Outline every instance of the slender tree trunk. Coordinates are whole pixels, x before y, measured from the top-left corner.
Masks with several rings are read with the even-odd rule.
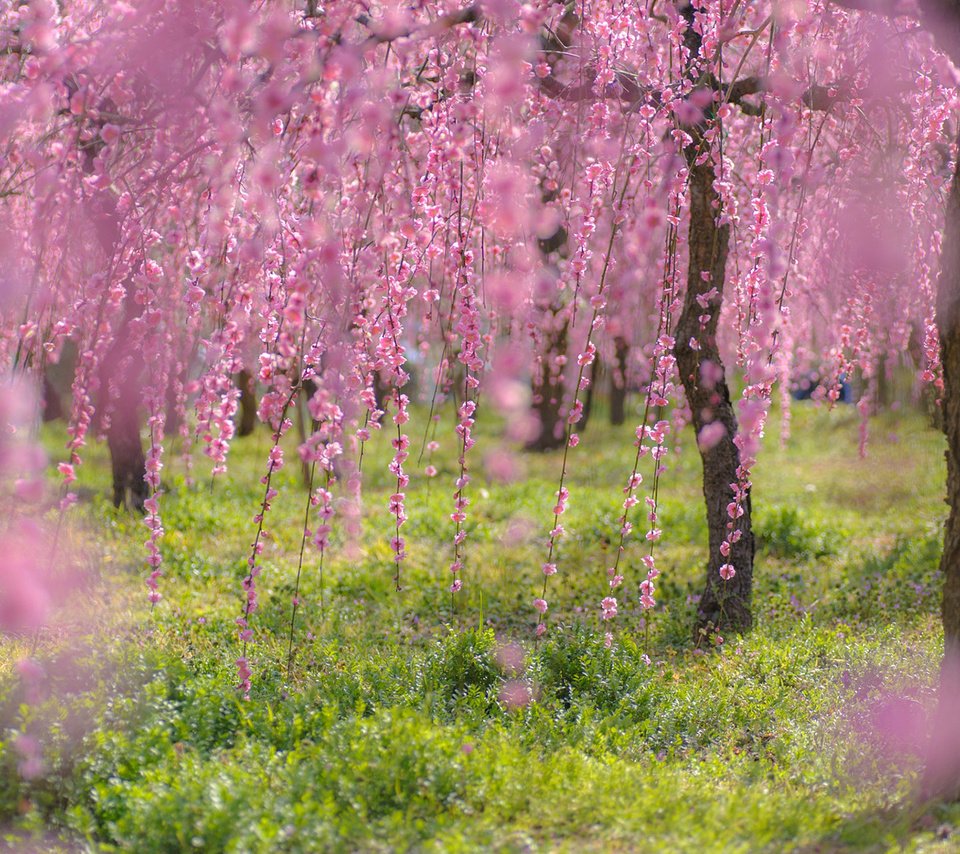
[[[312,391],[303,386],[297,395],[295,403],[296,409],[296,422],[299,441],[301,446],[305,444],[308,437],[305,411],[316,387],[311,381]],[[304,488],[309,491],[312,483],[311,474],[312,465],[301,457],[300,460],[301,478]],[[311,435],[316,429],[316,423],[311,420]]]
[[[143,511],[148,492],[145,476],[145,460],[140,433],[140,393],[142,358],[130,341],[130,325],[136,315],[133,281],[129,279],[124,283],[128,290],[123,307],[123,315],[114,334],[113,340],[98,369],[98,393],[95,428],[98,432],[106,425],[105,432],[110,453],[113,485],[113,504]]]
[[[391,386],[381,375],[380,371],[373,371],[373,385],[376,407],[381,410],[385,410],[390,397]],[[456,383],[454,388],[458,387]]]
[[[726,559],[721,556],[720,548],[727,535],[727,506],[735,500],[731,485],[736,483],[741,458],[734,442],[737,424],[716,339],[729,245],[729,225],[717,226],[719,199],[713,185],[715,177],[711,162],[696,165],[694,145],[687,152],[690,165],[689,191],[690,195],[689,264],[684,306],[675,331],[675,355],[697,435],[707,425],[718,422],[725,428],[722,437],[709,447],[699,446],[703,469],[703,488],[709,534],[709,552],[704,590],[699,604],[696,628],[698,639],[702,630],[712,626],[724,630],[745,631],[752,624],[751,605],[754,541],[751,524],[751,505],[749,495],[743,505],[743,515],[737,522],[742,535]],[[723,562],[732,563],[737,573],[728,582],[721,579],[719,569]],[[715,287],[717,293],[706,312],[696,300]],[[710,317],[702,331],[699,317],[709,311]],[[691,338],[698,342],[699,350],[690,346]]]
[[[568,322],[564,321],[560,328],[554,328],[558,308],[543,306],[545,325],[543,334],[542,375],[532,380],[532,408],[538,424],[538,433],[526,443],[525,450],[544,451],[559,448],[564,444],[565,427],[562,423],[561,412],[564,392],[563,371],[552,371],[556,356],[565,355],[567,350]],[[538,247],[545,263],[551,265],[555,263],[556,256],[566,258],[568,253],[568,232],[560,225],[551,236],[537,239]],[[556,198],[556,192],[543,190],[542,195],[543,202],[547,203]],[[583,417],[580,426],[585,426]]]
[[[64,418],[64,410],[59,393],[45,369],[42,378],[42,419],[45,423],[51,421]]]
[[[240,398],[239,403],[240,417],[237,434],[242,437],[252,434],[255,428],[257,419],[257,408],[253,377],[247,370],[243,369],[237,374],[236,383],[240,390]]]
[[[107,437],[111,458],[113,481],[113,502],[116,507],[124,504],[143,512],[148,490],[145,480],[145,459],[141,443],[139,414],[142,355],[130,341],[130,325],[137,312],[136,290],[132,276],[124,282],[127,294],[124,298],[123,317],[115,333],[112,345],[99,369],[100,395],[97,407],[98,417],[109,416]],[[112,190],[102,190],[89,199],[87,211],[106,259],[114,257],[120,241],[121,228],[116,195]],[[94,170],[94,159],[105,143],[97,134],[80,146],[84,172],[90,175]],[[102,108],[115,109],[108,98],[101,104]]]
[[[185,379],[186,371],[174,363],[175,370],[171,370],[168,380],[165,397],[165,435],[173,436],[179,433],[182,424],[180,407],[178,405],[178,388],[182,389]]]
[[[576,431],[581,434],[585,433],[592,411],[595,395],[595,386],[602,376],[603,371],[599,354],[596,354],[595,358],[590,367],[589,378],[589,385],[587,386],[581,418],[575,427]]]
[[[561,413],[564,391],[563,372],[551,370],[555,356],[565,354],[567,349],[568,322],[564,321],[560,328],[555,330],[551,329],[544,332],[545,351],[542,358],[543,367],[541,376],[533,382],[533,409],[539,423],[538,434],[526,444],[526,450],[544,451],[562,447],[564,443],[564,427]]]
[[[145,460],[140,433],[140,396],[142,359],[130,342],[130,325],[136,314],[132,282],[127,280],[128,293],[125,299],[123,317],[119,324],[109,351],[100,364],[98,417],[107,419],[106,437],[111,457],[113,488],[113,503],[115,507],[125,506],[142,512],[148,493],[145,477]]]
[[[950,508],[944,532],[944,545],[940,565],[944,581],[942,604],[944,635],[944,656],[941,669],[941,689],[925,783],[927,794],[956,799],[960,798],[960,162],[955,169],[948,200],[937,299],[937,316],[944,384],[942,400],[942,425],[947,441],[947,502]]]
[[[100,366],[100,397],[97,408],[100,415],[108,417],[107,440],[110,452],[113,481],[113,502],[115,507],[126,506],[143,512],[148,492],[145,476],[145,459],[140,434],[140,419],[142,355],[130,341],[130,327],[137,314],[136,286],[131,276],[124,283],[127,291],[123,305],[123,317],[115,331],[112,344]],[[120,232],[116,200],[112,192],[102,191],[91,204],[90,213],[106,256],[112,256],[119,242]]]
[[[626,417],[626,407],[627,385],[626,380],[627,360],[629,352],[629,347],[625,339],[621,336],[617,336],[614,342],[615,348],[615,363],[611,375],[610,400],[610,423],[614,426],[619,426],[625,423]]]
[[[876,391],[874,405],[877,410],[889,410],[895,398],[895,391],[894,382],[895,376],[894,371],[895,363],[890,360],[887,354],[883,354],[878,361],[876,368]]]
[[[139,379],[134,377],[130,359],[121,357],[115,370],[116,382],[119,391],[116,399],[113,403],[107,437],[111,458],[113,485],[113,503],[116,508],[124,505],[143,512],[148,489],[145,479],[145,459],[140,436],[139,401],[138,397]]]

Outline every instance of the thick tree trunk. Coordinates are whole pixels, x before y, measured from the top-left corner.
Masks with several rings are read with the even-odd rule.
[[[935,721],[925,785],[928,794],[955,799],[960,798],[960,164],[956,164],[947,207],[937,299],[937,323],[939,332],[944,385],[942,401],[942,425],[947,441],[947,502],[950,508],[944,535],[944,544],[940,567],[944,581],[942,607],[945,652],[941,670],[941,693]]]
[[[257,418],[257,406],[253,378],[249,371],[243,369],[237,374],[236,383],[240,390],[239,408],[240,416],[237,432],[240,437],[251,435],[255,429]]]
[[[627,360],[629,352],[629,346],[623,336],[617,336],[614,342],[615,348],[615,363],[611,375],[610,402],[610,423],[614,426],[619,426],[625,423],[626,417],[626,398],[627,394],[626,381]]]
[[[743,506],[743,514],[737,521],[741,536],[726,559],[721,556],[720,548],[727,535],[727,506],[735,500],[732,485],[736,483],[740,456],[734,441],[737,424],[716,339],[729,245],[729,225],[717,226],[719,199],[713,185],[715,177],[711,162],[698,165],[694,162],[695,152],[688,149],[690,205],[689,246],[689,264],[684,306],[675,331],[675,352],[680,376],[692,414],[693,424],[698,436],[707,425],[719,422],[725,430],[717,442],[699,445],[703,469],[703,487],[709,534],[709,553],[704,590],[698,608],[697,637],[711,626],[722,630],[745,631],[752,624],[751,603],[754,548],[749,494]],[[735,577],[727,581],[720,579],[719,568],[726,561],[736,569]],[[714,288],[716,293],[706,312],[696,300]],[[705,328],[701,330],[700,315],[710,314]],[[698,342],[699,350],[691,346],[691,338]]]
[[[544,331],[544,351],[542,361],[543,366],[541,376],[533,381],[533,410],[538,420],[538,433],[525,446],[527,450],[544,451],[562,447],[564,443],[565,430],[561,413],[564,391],[563,371],[554,371],[552,367],[556,356],[565,354],[567,349],[568,324],[565,320],[559,329],[551,329]]]

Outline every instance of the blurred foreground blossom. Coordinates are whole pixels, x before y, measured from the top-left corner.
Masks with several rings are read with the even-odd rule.
[[[3,523],[0,527],[0,632],[16,637],[32,636],[32,646],[36,648],[42,630],[56,621],[56,609],[66,604],[85,584],[84,576],[76,570],[75,557],[63,547],[58,554],[57,539],[61,531],[65,502],[48,494],[43,480],[47,459],[36,438],[36,426],[39,420],[39,400],[32,387],[22,378],[0,379],[0,505]],[[45,734],[28,724],[12,741],[19,773],[26,780],[36,779],[44,774],[42,751]],[[31,652],[30,657],[22,657],[15,666],[21,684],[23,701],[28,705],[43,703],[47,693],[47,673]],[[57,514],[58,523],[51,527],[47,515]]]
[[[502,687],[500,693],[500,700],[509,710],[522,708],[529,704],[532,700],[532,693],[529,686],[525,683],[519,680],[509,680]]]
[[[7,632],[35,632],[45,623],[49,615],[52,597],[48,563],[49,546],[42,522],[43,472],[46,460],[42,450],[31,436],[31,424],[37,413],[37,399],[28,385],[20,380],[7,380],[0,388],[0,501],[5,507],[6,524],[0,536],[0,630]]]

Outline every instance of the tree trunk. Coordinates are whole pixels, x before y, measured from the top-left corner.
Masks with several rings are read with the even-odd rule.
[[[723,425],[724,435],[709,448],[699,445],[703,470],[703,488],[709,534],[709,553],[704,591],[699,604],[695,637],[712,627],[724,630],[746,631],[752,624],[751,604],[754,540],[751,524],[751,506],[749,494],[743,505],[743,516],[737,521],[742,534],[726,559],[721,556],[720,548],[727,536],[727,506],[735,500],[731,484],[736,484],[740,455],[734,441],[737,424],[716,339],[729,245],[729,225],[718,226],[715,218],[719,208],[719,199],[713,185],[715,176],[712,163],[695,164],[695,145],[686,151],[690,168],[689,189],[690,195],[689,264],[684,306],[675,331],[675,354],[681,379],[692,414],[693,425],[698,436],[704,427],[715,422]],[[724,562],[733,564],[736,575],[726,582],[720,578],[719,569]],[[696,299],[716,287],[717,293],[705,312]],[[701,330],[700,315],[710,314],[705,328]],[[691,338],[699,342],[699,350],[691,346]]]
[[[124,316],[115,334],[114,343],[101,366],[100,383],[101,397],[100,406],[109,418],[107,437],[113,476],[113,502],[115,507],[125,506],[143,512],[148,489],[145,479],[145,459],[140,436],[140,391],[142,359],[129,342],[130,325],[135,316],[133,286],[129,279],[126,283],[131,292],[125,297]]]
[[[930,426],[939,431],[944,429],[942,409],[934,386],[927,384],[921,387],[919,394],[919,404],[929,420]],[[914,323],[912,327],[908,343],[908,353],[915,371],[919,375],[926,367],[922,341],[923,331],[919,325]]]
[[[552,371],[555,356],[566,354],[567,344],[568,322],[564,321],[559,329],[549,329],[544,331],[543,336],[545,347],[542,360],[542,374],[533,383],[533,410],[538,420],[538,434],[525,445],[526,450],[543,451],[555,449],[563,447],[565,436],[565,427],[561,413],[564,391],[564,379],[562,370]]]
[[[237,375],[236,381],[240,391],[240,416],[237,434],[242,437],[252,434],[255,428],[257,419],[257,406],[253,378],[246,369],[242,369]]]
[[[390,398],[391,388],[389,381],[384,379],[380,371],[376,370],[373,373],[373,385],[376,408],[382,410],[386,410]],[[459,384],[454,383],[454,389],[458,388]]]
[[[595,386],[602,376],[603,371],[601,363],[601,357],[597,353],[590,367],[588,381],[581,418],[574,428],[577,432],[581,434],[585,433],[592,411],[595,395]]]
[[[698,439],[705,426],[718,422],[724,427],[721,438],[698,444],[703,468],[703,487],[709,535],[709,550],[704,591],[700,599],[694,637],[698,643],[709,629],[745,631],[752,625],[751,601],[753,564],[755,548],[751,519],[751,501],[749,491],[742,505],[743,514],[736,522],[741,535],[725,558],[719,550],[727,537],[727,506],[734,501],[733,485],[737,483],[740,454],[735,442],[737,423],[716,338],[729,246],[729,225],[718,226],[716,218],[721,209],[721,201],[714,187],[715,173],[710,157],[698,164],[698,156],[710,146],[704,146],[705,121],[684,128],[692,137],[684,152],[689,169],[690,219],[688,239],[688,276],[683,308],[676,327],[674,352]],[[702,40],[696,27],[694,7],[689,2],[679,10],[688,24],[683,37],[692,62],[685,72],[696,84],[701,78],[695,62],[701,52]],[[722,563],[732,564],[736,571],[732,579],[723,580],[718,573]],[[704,309],[697,300],[715,288],[716,292]],[[710,315],[702,329],[700,315]],[[692,339],[699,343],[696,349],[691,344]]]
[[[130,364],[124,364],[119,372],[117,385],[120,390],[112,411],[107,436],[111,459],[113,482],[113,503],[116,508],[122,505],[143,512],[144,502],[148,496],[148,489],[145,479],[145,459],[141,441],[137,395],[138,379],[131,376]]]
[[[874,409],[884,411],[889,410],[895,399],[895,375],[894,371],[895,363],[891,361],[888,355],[884,354],[879,358],[876,368]]]
[[[99,367],[99,385],[98,418],[110,419],[106,431],[113,478],[113,503],[115,507],[125,506],[143,512],[149,489],[145,481],[145,459],[140,436],[140,394],[142,355],[130,341],[130,327],[137,314],[137,302],[134,280],[129,276],[124,283],[127,290],[123,305],[123,316],[115,332],[112,344]],[[116,218],[116,199],[105,191],[97,197],[93,212],[101,243],[108,255],[113,253],[119,240],[119,229]]]
[[[47,371],[45,369],[42,376],[42,420],[44,423],[64,418],[64,410],[59,393],[50,378]]]
[[[130,342],[130,324],[136,316],[132,281],[128,278],[125,283],[128,289],[123,308],[124,314],[114,334],[113,340],[99,367],[99,397],[97,405],[97,425],[106,424],[106,436],[111,458],[113,485],[113,504],[143,511],[148,492],[145,476],[145,459],[140,436],[140,391],[142,360],[141,355]]]
[[[125,505],[143,512],[148,489],[145,479],[145,459],[141,443],[139,415],[142,355],[130,341],[130,325],[136,315],[138,302],[133,277],[128,277],[124,283],[126,294],[123,305],[123,317],[116,331],[110,350],[99,367],[100,395],[97,407],[97,417],[109,416],[107,439],[111,457],[114,507]],[[112,190],[101,190],[88,200],[87,212],[106,260],[113,258],[120,242],[121,228],[116,195]],[[82,146],[83,170],[88,175],[94,173],[94,160],[104,144],[101,136],[95,135]],[[100,108],[115,109],[108,98]]]
[[[941,690],[924,787],[928,794],[955,799],[960,798],[960,162],[955,169],[948,200],[937,297],[937,319],[943,372],[942,425],[947,441],[947,502],[950,508],[944,534],[944,545],[940,565],[944,581],[942,604],[944,635],[944,656],[941,669]]]
[[[610,423],[614,426],[624,425],[626,418],[626,408],[627,384],[626,375],[629,347],[625,339],[621,336],[617,336],[614,341],[615,349],[615,363],[611,375],[610,402]]]
[[[148,487],[145,480],[145,459],[140,436],[140,391],[142,360],[141,355],[130,342],[130,325],[136,314],[132,280],[128,279],[125,284],[129,291],[125,299],[123,317],[117,329],[111,346],[100,365],[98,417],[108,419],[106,434],[110,453],[113,481],[113,503],[115,507],[125,506],[143,512],[144,502],[148,496]]]

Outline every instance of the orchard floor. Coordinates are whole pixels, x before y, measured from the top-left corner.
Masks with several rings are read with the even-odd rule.
[[[444,414],[433,482],[416,473],[409,488],[402,592],[395,592],[389,540],[389,434],[376,436],[365,452],[364,530],[351,551],[336,517],[321,590],[315,552],[306,552],[291,671],[287,639],[306,495],[294,464],[278,473],[254,626],[252,695],[245,701],[236,691],[236,626],[269,438],[264,432],[235,442],[230,475],[210,487],[209,470],[198,464],[189,488],[181,460],[168,460],[162,604],[151,610],[145,596],[142,520],[108,505],[108,464],[103,448],[90,448],[78,483],[81,505],[62,532],[58,554],[90,574],[35,645],[44,676],[28,692],[16,668],[33,639],[0,640],[0,839],[16,850],[245,851],[937,851],[960,851],[960,807],[916,803],[915,795],[940,654],[938,561],[945,477],[942,440],[917,412],[884,415],[872,422],[868,459],[857,457],[857,415],[850,406],[828,411],[803,404],[793,410],[793,438],[780,449],[776,413],[755,478],[754,505],[759,544],[755,592],[756,629],[705,653],[689,640],[705,543],[698,461],[689,436],[681,460],[670,457],[661,490],[663,539],[658,604],[645,627],[635,605],[642,542],[631,543],[625,559],[627,604],[610,626],[598,620],[623,486],[632,461],[632,428],[609,429],[598,412],[570,459],[571,497],[557,575],[550,579],[549,633],[535,648],[531,600],[540,592],[544,535],[550,526],[560,455],[526,456],[512,483],[495,482],[483,470],[485,424],[473,454],[463,590],[454,604],[448,591],[455,454],[450,412]],[[25,733],[42,745],[43,771],[27,782],[18,775],[18,738]],[[65,439],[55,428],[43,436],[55,462]],[[410,469],[414,471],[424,413],[415,414]]]

